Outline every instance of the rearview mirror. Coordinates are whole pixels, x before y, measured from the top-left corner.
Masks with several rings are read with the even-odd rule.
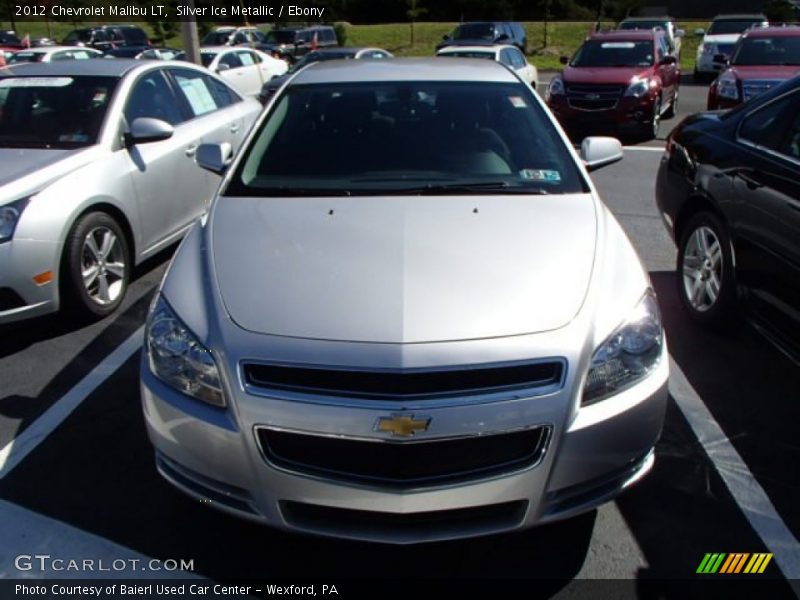
[[[579,154],[587,170],[592,171],[616,162],[623,158],[623,151],[621,142],[617,138],[609,137],[594,136],[586,138],[582,141]]]
[[[157,142],[170,138],[174,132],[174,128],[168,123],[162,120],[148,117],[141,117],[135,119],[130,125],[129,130],[125,135],[125,141],[127,146],[132,146],[138,144]]]
[[[202,144],[197,147],[195,158],[196,164],[202,168],[219,175],[223,174],[229,165],[233,153],[231,144],[227,143],[217,144]]]
[[[569,61],[569,57],[567,56],[560,56],[559,59],[560,63],[564,65],[567,65]]]

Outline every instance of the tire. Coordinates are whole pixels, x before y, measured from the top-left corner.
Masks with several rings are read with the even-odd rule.
[[[111,216],[102,212],[92,212],[81,217],[74,225],[66,240],[62,264],[62,295],[65,307],[83,317],[98,318],[109,315],[119,307],[125,295],[130,280],[131,266],[127,240],[121,227]]]
[[[664,113],[662,119],[671,119],[675,117],[677,113],[679,98],[679,91],[677,88],[674,93],[672,101],[668,109]]]
[[[653,108],[653,113],[650,120],[642,125],[640,137],[642,141],[648,141],[657,138],[660,129],[661,113],[662,100],[659,96],[654,103]]]
[[[705,326],[716,329],[722,329],[734,323],[736,312],[736,280],[734,266],[732,245],[726,227],[716,215],[710,212],[700,212],[692,217],[683,230],[679,240],[677,264],[677,276],[678,293],[684,308],[692,319]]]

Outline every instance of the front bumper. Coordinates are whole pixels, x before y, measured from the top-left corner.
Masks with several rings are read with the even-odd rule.
[[[62,244],[22,239],[13,239],[0,245],[0,325],[53,312],[58,309],[58,259]],[[32,277],[48,271],[52,271],[52,280],[41,285],[36,283]]]
[[[612,108],[590,110],[574,108],[565,96],[555,96],[550,98],[548,105],[563,127],[570,133],[591,131],[606,132],[633,131],[652,124],[655,96],[648,95],[640,98],[628,97],[621,97]]]
[[[256,426],[351,439],[376,438],[374,423],[388,411],[364,405],[298,402],[284,397],[252,396],[242,386],[234,390],[227,409],[218,409],[202,404],[166,386],[151,374],[145,357],[142,364],[141,392],[148,433],[155,447],[159,472],[179,489],[215,508],[286,530],[379,542],[410,543],[461,538],[519,529],[581,513],[607,501],[644,474],[652,464],[651,451],[661,431],[666,403],[668,370],[666,348],[658,367],[647,379],[613,397],[579,410],[572,419],[565,419],[579,378],[570,377],[562,389],[537,396],[519,396],[497,402],[454,404],[416,411],[431,418],[432,428],[415,439],[416,444],[452,436],[506,432],[525,427],[548,427],[549,441],[535,464],[497,475],[444,484],[397,487],[347,481],[300,472],[268,462],[257,443]]]

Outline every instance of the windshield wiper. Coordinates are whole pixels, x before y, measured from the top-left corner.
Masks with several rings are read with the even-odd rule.
[[[341,196],[351,196],[351,191],[347,189],[327,188],[308,188],[284,186],[279,186],[275,187],[255,187],[259,195],[271,197],[318,197]]]
[[[492,182],[485,182],[438,184],[428,184],[423,186],[393,189],[388,189],[381,192],[387,195],[443,195],[466,194],[484,194],[489,193],[545,195],[550,192],[542,188],[513,185],[506,181],[496,181]]]

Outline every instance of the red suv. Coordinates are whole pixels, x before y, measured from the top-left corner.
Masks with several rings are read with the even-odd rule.
[[[722,56],[714,58],[728,65],[710,86],[706,103],[709,110],[730,108],[739,104],[800,73],[800,27],[793,26],[750,29],[744,33],[733,50],[729,62]]]
[[[585,134],[596,130],[611,131],[617,134],[632,133],[651,138],[657,135],[661,118],[671,118],[675,115],[678,99],[680,72],[676,58],[670,54],[668,41],[663,29],[611,31],[591,34],[571,59],[562,56],[562,63],[567,64],[562,73],[551,80],[546,94],[547,104],[571,136],[579,138]]]

